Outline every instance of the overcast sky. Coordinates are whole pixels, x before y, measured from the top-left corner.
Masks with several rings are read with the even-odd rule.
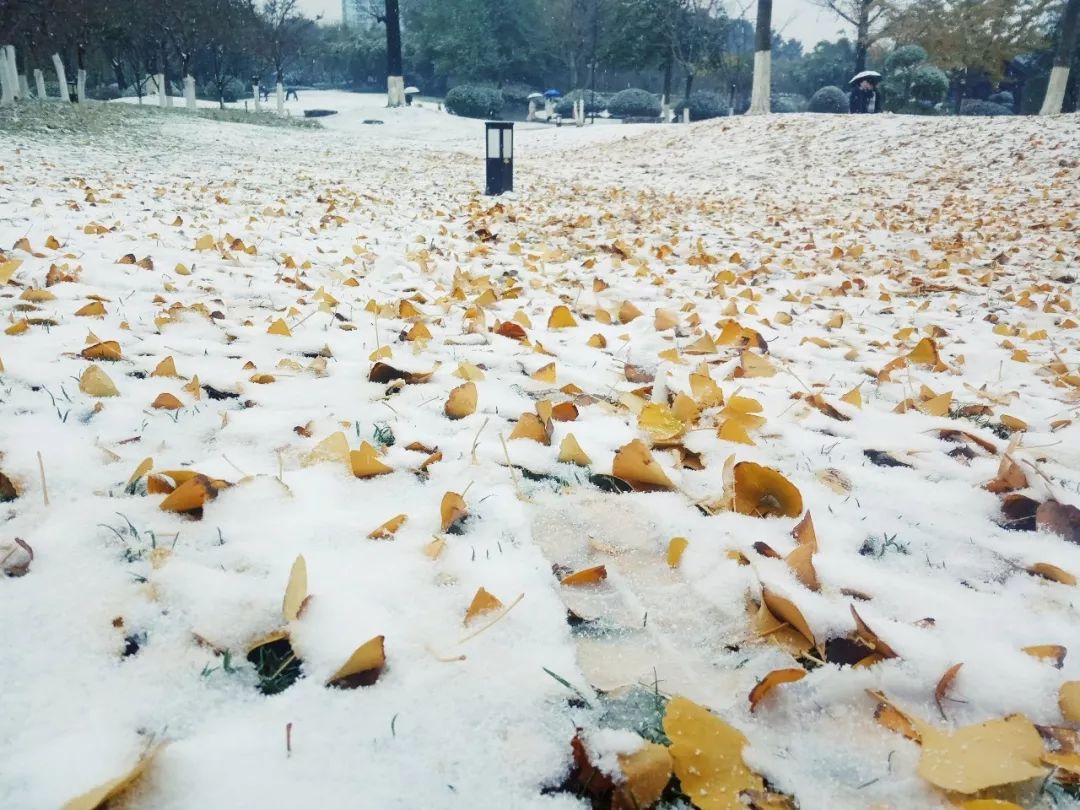
[[[849,35],[843,23],[832,14],[821,9],[808,0],[774,0],[773,17],[773,28],[787,38],[796,38],[802,41],[806,50],[810,50],[815,43],[823,39],[835,39],[840,32]],[[310,15],[322,13],[325,21],[341,21],[341,0],[300,0],[300,6]],[[752,0],[727,0],[729,13],[736,13],[739,8],[748,6],[747,17],[752,22],[756,15],[756,2]]]

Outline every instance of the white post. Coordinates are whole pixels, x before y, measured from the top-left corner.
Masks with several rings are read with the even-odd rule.
[[[748,113],[752,115],[757,114],[766,114],[770,113],[771,71],[771,50],[755,51],[752,93],[752,100]]]
[[[166,99],[167,95],[167,90],[165,84],[164,73],[154,74],[154,82],[156,86],[159,104],[160,107],[166,107],[167,105]]]
[[[260,111],[261,107],[260,92],[260,88],[257,82],[253,84],[252,88],[254,104],[254,110],[256,113]]]
[[[690,113],[689,106],[685,106],[683,110],[683,123],[688,124],[690,123]]]
[[[285,93],[283,84],[281,82],[277,82],[276,87],[276,105],[278,114],[281,115],[284,113],[284,107]]]
[[[189,74],[184,77],[184,94],[186,106],[188,110],[195,111],[197,107],[196,98],[195,78]]]
[[[70,102],[70,93],[68,88],[65,68],[60,56],[58,53],[53,53],[52,59],[58,80],[61,100]]]
[[[47,100],[47,95],[43,71],[40,69],[34,69],[34,75],[37,97],[41,101]]]
[[[10,71],[8,70],[6,49],[0,47],[0,106],[5,106],[12,103],[14,99],[14,94],[10,79]]]
[[[85,91],[87,75],[87,70],[79,68],[77,72],[77,83],[76,83],[78,103],[83,104],[86,102],[86,93]]]
[[[1040,115],[1055,115],[1061,112],[1070,72],[1070,68],[1067,64],[1063,66],[1056,66],[1052,68]]]

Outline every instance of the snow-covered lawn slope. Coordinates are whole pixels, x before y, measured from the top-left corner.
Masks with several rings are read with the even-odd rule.
[[[1058,690],[1080,677],[1079,544],[1066,505],[1080,506],[1080,361],[1074,279],[1080,274],[1080,119],[925,120],[895,117],[773,116],[670,127],[520,128],[515,195],[483,198],[482,123],[417,109],[383,112],[388,124],[320,130],[271,129],[133,112],[128,126],[93,135],[0,130],[0,471],[11,485],[0,506],[1,567],[0,620],[0,808],[53,808],[129,772],[148,751],[144,773],[116,805],[134,808],[574,808],[589,803],[565,790],[576,726],[607,769],[628,741],[599,727],[631,728],[649,712],[613,717],[618,695],[685,695],[746,734],[745,765],[801,808],[946,808],[948,778],[927,776],[931,731],[920,746],[874,720],[887,700],[939,732],[1017,714],[1042,727],[1067,726]],[[1068,801],[1040,752],[1025,752],[1028,779],[1002,778],[1021,807]],[[386,662],[374,683],[347,690],[326,686],[358,646],[383,635]],[[284,628],[295,660],[257,672],[247,650]],[[196,505],[209,492],[200,514],[163,510],[163,492],[195,472]],[[789,564],[794,528],[808,510],[817,534],[811,566]],[[772,670],[807,668],[750,710],[749,691]],[[451,390],[473,382],[477,403],[452,420],[445,408]],[[559,584],[566,573],[604,565],[607,579],[586,585]],[[998,748],[982,759],[999,775],[1020,755]],[[465,621],[481,587],[503,604]],[[659,491],[619,493],[621,479],[650,476]],[[758,472],[747,461],[779,471],[751,496]],[[565,463],[571,433],[588,465]],[[935,701],[935,686],[956,663],[963,665]],[[672,538],[688,540],[682,559],[668,556]],[[626,469],[627,454],[644,451],[652,461]]]

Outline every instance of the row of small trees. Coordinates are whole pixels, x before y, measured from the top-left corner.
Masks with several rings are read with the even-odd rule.
[[[887,0],[817,0],[857,27],[857,69],[863,69],[869,46],[879,37],[900,35],[925,44],[940,64],[948,69],[958,87],[956,96],[957,112],[961,107],[965,84],[972,71],[1000,80],[1008,62],[1019,55],[1045,46],[1048,39],[1056,39],[1054,61],[1041,111],[1042,115],[1061,112],[1076,46],[1080,0],[910,0],[892,3]],[[769,112],[770,102],[771,39],[767,34],[771,27],[772,0],[757,0],[758,13],[753,96],[750,113]],[[939,83],[937,68],[905,65],[904,102],[910,98],[911,82],[935,91]],[[921,61],[925,62],[926,50],[921,50]]]
[[[254,0],[24,0],[0,4],[0,43],[12,43],[17,55],[16,73],[25,76],[60,63],[65,77],[92,75],[97,96],[130,92],[141,95],[155,88],[157,76],[167,88],[198,84],[200,94],[223,101],[235,100],[237,80],[267,74],[279,84],[284,83],[286,72],[303,58],[305,49],[318,38],[316,22],[300,14],[296,0],[267,0],[258,6]],[[56,88],[56,94],[65,95],[68,88]]]

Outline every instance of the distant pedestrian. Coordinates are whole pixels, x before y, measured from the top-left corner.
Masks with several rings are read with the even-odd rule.
[[[878,87],[881,75],[875,71],[863,71],[852,78],[849,83],[851,89],[849,97],[849,109],[851,114],[863,114],[878,113],[882,111],[883,105],[882,97]]]

